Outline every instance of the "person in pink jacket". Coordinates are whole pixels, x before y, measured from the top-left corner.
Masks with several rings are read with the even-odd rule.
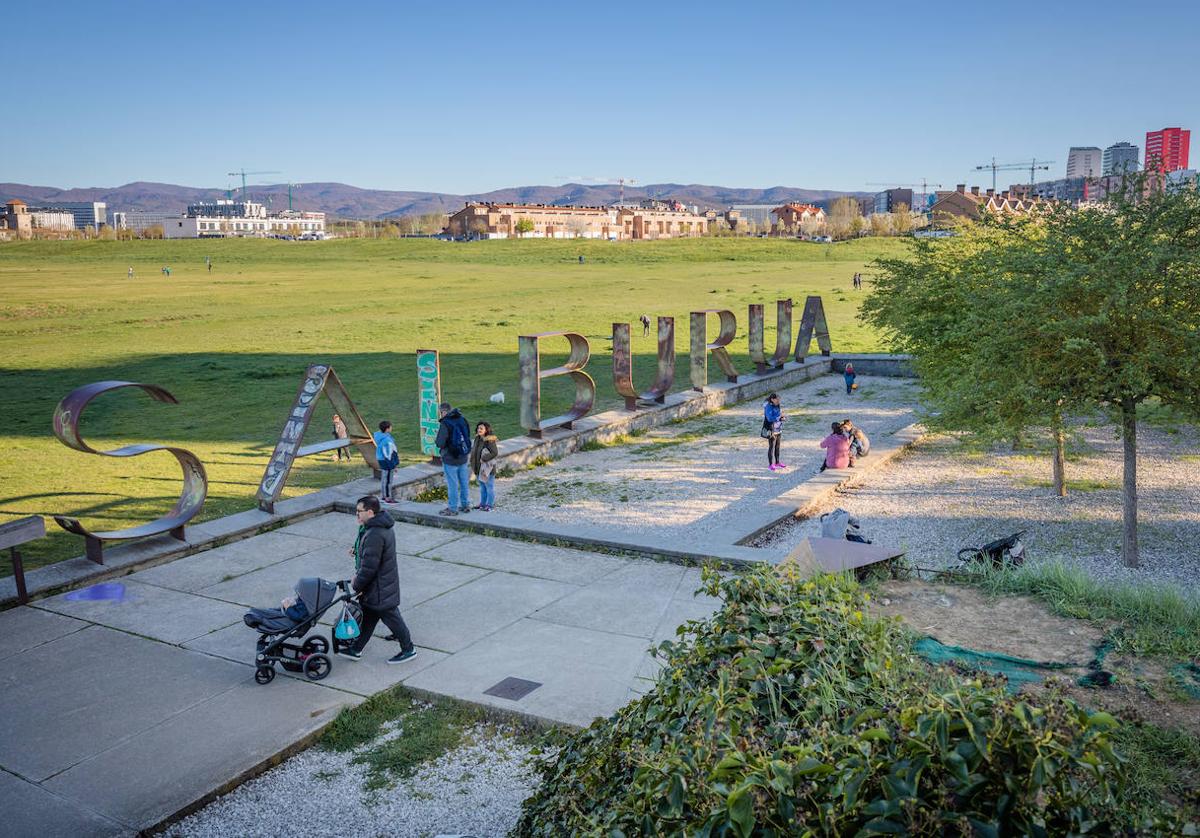
[[[819,443],[821,448],[826,449],[825,468],[830,469],[837,469],[848,468],[850,461],[850,439],[842,431],[842,426],[840,422],[832,422],[832,433]]]

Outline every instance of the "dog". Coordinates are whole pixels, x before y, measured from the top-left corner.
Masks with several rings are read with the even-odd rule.
[[[489,401],[493,404],[505,404],[505,395],[503,391],[501,391],[495,394],[494,394],[489,397]]]

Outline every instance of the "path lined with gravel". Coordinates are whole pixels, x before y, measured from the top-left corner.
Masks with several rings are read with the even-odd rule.
[[[654,429],[623,444],[599,450],[579,452],[554,463],[496,481],[499,509],[544,521],[621,527],[631,532],[677,535],[695,541],[732,543],[740,532],[737,519],[750,507],[768,501],[816,474],[825,453],[817,445],[830,431],[830,422],[850,418],[874,438],[893,432],[912,423],[917,387],[911,379],[860,378],[860,390],[848,397],[841,376],[826,376],[779,391],[786,418],[781,458],[788,468],[774,473],[767,468],[765,440],[761,439],[762,401],[757,399],[702,417]]]
[[[1194,428],[1175,428],[1171,433],[1142,422],[1138,448],[1140,569],[1125,568],[1120,558],[1122,445],[1112,426],[1080,428],[1082,439],[1065,467],[1070,494],[1062,499],[1052,492],[1049,444],[1038,443],[1043,450],[1014,452],[1002,445],[983,451],[971,450],[947,436],[928,437],[859,487],[840,490],[808,519],[783,525],[757,545],[791,546],[805,537],[819,535],[818,515],[840,506],[859,516],[868,535],[877,542],[903,547],[912,561],[922,567],[942,567],[954,561],[956,551],[1025,530],[1030,561],[1060,559],[1076,563],[1100,579],[1161,582],[1200,592],[1200,438]]]

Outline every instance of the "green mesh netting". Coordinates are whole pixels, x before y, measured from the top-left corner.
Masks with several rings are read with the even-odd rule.
[[[1200,667],[1192,663],[1181,663],[1172,668],[1171,673],[1179,687],[1194,699],[1200,700]]]
[[[1007,677],[1007,689],[1014,694],[1027,684],[1040,682],[1053,671],[1064,669],[1076,665],[1063,663],[1042,662],[991,652],[985,652],[962,647],[946,645],[932,637],[926,636],[917,641],[913,648],[916,653],[929,662],[940,665],[954,664],[967,669],[989,672]]]

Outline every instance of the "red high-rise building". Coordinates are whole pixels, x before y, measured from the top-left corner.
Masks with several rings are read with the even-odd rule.
[[[1161,172],[1168,172],[1188,168],[1190,139],[1190,130],[1174,127],[1146,133],[1144,158],[1146,162],[1146,169],[1152,169]]]

